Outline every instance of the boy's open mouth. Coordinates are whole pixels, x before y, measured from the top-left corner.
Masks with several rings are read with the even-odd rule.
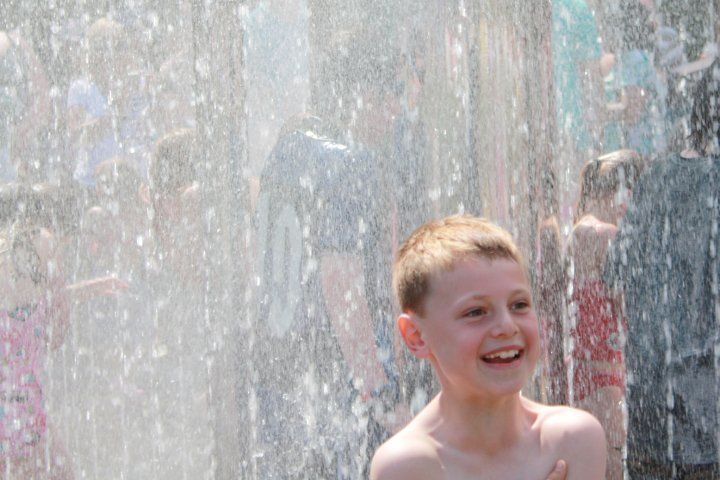
[[[511,363],[516,360],[520,358],[523,352],[523,349],[513,349],[509,350],[505,350],[485,355],[481,357],[484,362],[492,364],[506,364]]]

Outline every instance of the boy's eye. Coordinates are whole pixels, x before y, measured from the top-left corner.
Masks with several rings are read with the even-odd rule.
[[[486,310],[482,308],[475,308],[466,312],[464,316],[467,317],[472,317],[481,316],[485,314]]]
[[[530,302],[523,300],[522,301],[518,301],[513,304],[512,306],[513,310],[517,311],[521,311],[526,310],[530,308]]]

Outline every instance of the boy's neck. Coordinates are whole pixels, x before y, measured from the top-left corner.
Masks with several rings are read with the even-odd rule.
[[[522,438],[523,432],[531,426],[532,420],[523,405],[523,400],[519,393],[497,399],[490,399],[468,398],[461,399],[441,392],[436,399],[439,415],[443,420],[438,432],[445,437],[447,443],[460,450],[469,450],[491,454],[511,448]]]

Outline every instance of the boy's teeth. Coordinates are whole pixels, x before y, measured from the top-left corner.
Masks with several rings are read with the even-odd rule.
[[[495,353],[496,354],[486,355],[485,358],[491,359],[496,358],[500,358],[505,359],[515,357],[520,352],[517,350],[506,350],[508,351],[503,351]]]

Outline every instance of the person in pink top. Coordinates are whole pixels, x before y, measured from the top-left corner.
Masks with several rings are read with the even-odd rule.
[[[48,348],[56,348],[61,344],[68,327],[68,316],[71,302],[83,300],[99,294],[109,294],[124,286],[123,282],[113,278],[100,278],[66,286],[60,266],[56,236],[51,232],[48,212],[53,211],[53,188],[33,188],[6,186],[0,191],[0,291],[4,293],[0,297],[0,472],[9,472],[12,478],[36,478],[39,473],[49,474],[48,478],[71,478],[72,474],[68,459],[64,458],[63,448],[48,433],[49,424],[45,407],[42,380]]]

